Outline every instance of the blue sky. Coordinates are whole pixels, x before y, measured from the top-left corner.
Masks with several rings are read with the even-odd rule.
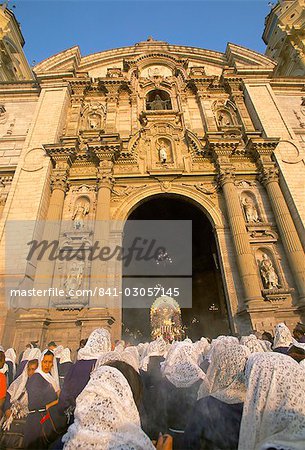
[[[264,26],[264,20],[269,11],[268,0],[242,0],[236,1],[226,0],[222,1],[218,0],[176,1],[140,0],[136,1],[72,0],[53,1],[47,0],[10,0],[9,6],[17,5],[13,10],[20,24],[26,43],[24,50],[30,64],[34,61],[38,62],[73,45],[79,45],[82,55],[118,47],[127,46],[146,39],[150,35],[155,39],[164,40],[172,44],[194,46],[224,52],[227,42],[232,42],[263,53],[266,47],[261,38]]]

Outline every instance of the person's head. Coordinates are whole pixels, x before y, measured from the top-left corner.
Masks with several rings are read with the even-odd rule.
[[[34,359],[36,360],[32,360],[28,362],[27,373],[29,379],[34,373],[38,366],[38,360]]]
[[[52,341],[48,343],[48,350],[54,350],[57,346],[55,342],[53,341]]]
[[[273,344],[273,338],[271,333],[266,331],[264,331],[262,335],[262,339],[268,341],[272,344]]]
[[[258,339],[262,339],[262,333],[258,331],[255,330],[253,333],[256,337]]]
[[[0,351],[0,369],[2,369],[5,363],[5,353],[2,351]]]
[[[54,355],[51,351],[47,351],[44,355],[42,360],[41,363],[41,368],[43,372],[48,373],[50,372],[53,366]]]
[[[304,337],[305,333],[305,325],[301,323],[297,323],[293,331],[293,337],[298,341],[302,338]]]
[[[147,373],[156,377],[160,377],[162,376],[161,372],[161,368],[160,366],[161,362],[164,362],[165,358],[162,356],[150,356],[147,368]]]
[[[121,361],[112,361],[104,364],[104,365],[116,368],[123,374],[127,381],[132,391],[134,400],[137,407],[139,409],[142,397],[143,391],[143,386],[142,381],[140,376],[133,367],[126,363]]]
[[[79,344],[79,348],[84,348],[84,347],[86,344],[88,340],[88,338],[84,339],[81,339]]]
[[[32,348],[32,344],[30,343],[28,343],[25,348],[27,349],[28,348]]]
[[[292,357],[295,361],[299,362],[305,359],[305,350],[302,348],[292,345],[289,349],[287,353],[288,356]]]

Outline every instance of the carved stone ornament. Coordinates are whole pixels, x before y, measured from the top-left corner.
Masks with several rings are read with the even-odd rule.
[[[8,115],[7,114],[5,106],[2,103],[0,106],[0,124],[5,124],[7,120]]]
[[[188,187],[192,187],[196,189],[203,194],[208,196],[215,199],[218,188],[217,185],[208,187],[205,183],[197,183],[193,184],[189,183],[183,183],[181,184]]]
[[[196,67],[191,67],[190,70],[190,77],[195,78],[201,78],[206,76],[205,68],[202,66],[198,66]]]
[[[84,268],[84,261],[73,261],[66,276],[63,284],[65,289],[67,299],[68,298],[72,298],[72,299],[80,297],[74,292],[80,288],[82,284],[82,283]]]
[[[91,185],[83,185],[79,186],[75,186],[71,187],[71,191],[77,193],[81,193],[85,194],[96,191],[95,190],[95,186]]]
[[[5,205],[8,195],[8,193],[6,192],[2,193],[4,192],[0,192],[0,205],[1,207]]]
[[[250,226],[248,227],[247,227],[249,231],[251,239],[251,241],[256,242],[275,242],[278,240],[278,236],[276,232],[271,230],[265,229],[261,229],[257,227],[253,229],[255,227]]]
[[[291,294],[287,292],[287,290],[282,289],[278,289],[276,293],[272,293],[269,291],[263,291],[264,296],[266,301],[273,303],[280,304],[286,302],[287,300],[291,302]],[[288,290],[291,291],[291,289]]]
[[[45,158],[46,158],[45,153],[42,147],[37,147],[39,148],[34,148],[30,149],[26,152],[22,166],[22,170],[26,171],[27,172],[34,172],[42,169]]]
[[[65,192],[67,191],[67,174],[66,172],[62,173],[63,172],[57,172],[55,170],[51,176],[51,189],[53,192],[56,188],[57,189],[61,190]]]
[[[120,68],[109,68],[108,67],[106,76],[112,78],[119,78],[123,76],[122,71]]]
[[[111,190],[112,196],[112,200],[113,202],[117,202],[121,200],[123,198],[128,197],[132,192],[144,189],[147,185],[146,184],[138,186],[130,185],[119,185],[115,184],[112,188]]]
[[[160,184],[160,187],[163,192],[169,192],[167,191],[171,190],[172,186],[172,182],[167,180],[165,181],[163,181],[159,180]]]
[[[233,170],[228,168],[229,169],[223,169],[221,168],[219,172],[218,179],[218,183],[219,183],[221,187],[225,184],[229,182],[234,183],[235,174]]]
[[[300,110],[303,115],[305,115],[305,97],[302,97],[302,101],[301,103]]]
[[[106,112],[105,105],[98,101],[91,101],[86,104],[82,113],[82,123],[81,128],[84,130],[100,130],[104,128],[105,122],[105,118]]]
[[[255,181],[241,180],[236,180],[235,182],[235,186],[239,188],[245,188],[254,187],[256,186],[256,182]]]
[[[279,171],[276,167],[272,166],[273,167],[264,167],[262,168],[262,172],[259,178],[262,183],[262,184],[266,185],[271,182],[279,182]]]
[[[97,173],[98,183],[98,188],[105,186],[109,187],[113,184],[114,180],[113,175],[113,168],[114,164],[112,161],[106,160],[101,160],[99,166]]]

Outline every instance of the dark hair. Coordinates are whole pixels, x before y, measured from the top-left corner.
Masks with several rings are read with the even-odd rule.
[[[48,348],[50,346],[56,346],[56,343],[54,341],[50,341],[48,344]]]
[[[88,340],[88,338],[83,338],[85,339],[81,339],[79,345],[81,348],[81,345],[85,346]]]
[[[289,355],[293,353],[295,353],[301,355],[305,355],[305,350],[302,348],[292,345],[289,349],[287,354]]]
[[[147,375],[151,376],[155,381],[161,381],[162,377],[160,363],[165,361],[165,358],[162,356],[150,356],[147,368]]]
[[[45,354],[42,356],[51,355],[54,357],[54,353],[52,351],[48,350],[44,353]]]
[[[104,365],[116,368],[123,374],[127,381],[132,391],[134,400],[138,410],[139,410],[141,402],[143,391],[143,384],[140,376],[134,368],[130,365],[124,362],[120,361],[111,361],[104,364]]]
[[[33,359],[29,361],[28,362],[28,367],[30,365],[37,364],[38,366],[38,359]]]
[[[0,365],[0,369],[2,369],[5,363],[5,353],[2,351],[0,351],[0,360],[1,364]]]
[[[268,341],[273,344],[273,338],[270,332],[265,331],[262,333],[262,337],[263,339]]]

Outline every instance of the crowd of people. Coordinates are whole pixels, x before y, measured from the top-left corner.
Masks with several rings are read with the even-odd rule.
[[[284,323],[279,323],[275,328],[273,337],[270,333],[256,333],[245,336],[220,336],[212,340],[203,337],[194,343],[189,339],[169,343],[161,337],[153,341],[132,346],[118,340],[112,346],[109,331],[102,328],[94,330],[86,341],[82,341],[74,362],[69,349],[51,342],[43,352],[34,344],[28,344],[18,361],[14,349],[0,349],[0,449],[47,449],[154,450],[305,450],[305,325],[298,323],[292,333]]]

